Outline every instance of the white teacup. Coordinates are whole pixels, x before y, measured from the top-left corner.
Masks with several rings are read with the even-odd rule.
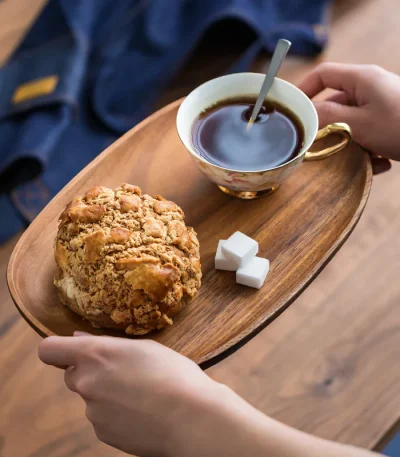
[[[303,160],[316,160],[323,159],[343,149],[351,140],[351,129],[347,124],[341,123],[331,124],[318,131],[318,115],[312,102],[303,92],[293,85],[276,77],[268,95],[268,99],[274,100],[290,109],[302,122],[304,129],[304,144],[296,157],[289,161],[279,166],[265,170],[244,171],[225,168],[216,165],[209,162],[198,153],[193,145],[192,136],[192,130],[195,122],[201,112],[220,101],[240,96],[252,96],[256,98],[266,75],[254,73],[239,73],[220,77],[206,82],[191,92],[182,103],[177,113],[177,130],[181,140],[202,172],[224,192],[230,195],[245,199],[253,199],[269,193],[276,189],[299,166]],[[308,151],[312,144],[331,133],[339,134],[342,138],[338,144],[319,151]]]

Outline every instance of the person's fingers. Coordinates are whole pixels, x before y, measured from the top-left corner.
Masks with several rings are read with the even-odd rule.
[[[320,65],[315,68],[298,86],[309,98],[312,98],[327,88],[329,88],[347,92],[351,95],[354,94],[357,81],[361,70],[359,66],[347,64],[329,63],[328,62]]]
[[[77,374],[76,367],[74,366],[69,366],[65,371],[64,377],[64,381],[67,387],[67,388],[73,392],[77,393],[76,382],[76,377],[77,379],[76,372]]]
[[[70,366],[65,370],[64,379],[65,384],[69,390],[79,395],[87,402],[95,399],[96,395],[96,389],[98,386],[98,382],[95,381],[96,375],[96,371],[92,369],[88,369],[84,367],[76,367]]]
[[[98,405],[92,402],[88,402],[87,404],[86,402],[86,407],[85,414],[87,419],[94,425],[94,424],[98,424],[99,421],[98,420],[99,416],[98,411]]]
[[[74,336],[93,336],[93,335],[87,332],[77,331],[75,331],[74,334]]]
[[[75,366],[77,362],[78,357],[82,350],[82,338],[64,337],[53,336],[42,340],[39,346],[39,357],[45,364],[57,366]]]
[[[375,155],[371,153],[370,156],[374,175],[380,174],[384,172],[389,171],[391,168],[391,163],[388,159]]]
[[[319,127],[321,128],[329,124],[337,122],[343,122],[349,124],[352,129],[356,128],[359,122],[359,119],[361,115],[360,109],[350,106],[344,105],[327,100],[329,101],[325,101],[315,102],[314,105],[317,111],[318,115],[319,123]]]
[[[361,139],[363,130],[365,130],[365,125],[363,128],[363,122],[365,114],[361,108],[346,105],[346,97],[340,92],[332,95],[329,99],[322,101],[314,102],[318,115],[320,128],[332,123],[339,122],[345,122],[352,128],[354,140],[359,143],[362,143]],[[391,169],[391,162],[387,159],[370,153],[371,161],[374,174],[379,174],[387,171]],[[344,104],[338,103],[340,102],[344,102]]]
[[[345,92],[341,91],[337,91],[322,101],[328,101],[344,105],[352,106],[352,100],[349,94]]]

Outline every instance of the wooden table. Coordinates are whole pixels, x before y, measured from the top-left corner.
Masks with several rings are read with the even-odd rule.
[[[376,177],[367,208],[356,230],[340,252],[302,296],[270,326],[237,353],[209,371],[212,377],[227,384],[265,413],[302,430],[330,439],[370,448],[377,448],[398,423],[400,407],[400,288],[398,277],[400,266],[400,165],[394,164],[392,172]],[[37,358],[38,337],[19,316],[9,297],[5,280],[6,264],[16,239],[0,247],[0,457],[112,457],[126,455],[98,442],[84,415],[84,403],[64,387],[62,372],[42,365]],[[342,0],[336,2],[333,12],[330,46],[320,60],[378,64],[400,74],[400,3],[396,0]],[[3,0],[0,4],[0,59],[4,62],[45,0]],[[217,48],[211,57],[206,45],[202,45],[184,71],[185,84],[179,76],[159,103],[165,103],[182,95],[203,80],[216,75],[233,55],[222,59]],[[281,76],[297,83],[317,61],[292,58],[285,63]],[[266,67],[267,58],[262,58],[257,66],[260,70]]]

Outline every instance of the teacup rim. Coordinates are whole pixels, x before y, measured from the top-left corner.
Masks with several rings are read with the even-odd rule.
[[[192,156],[206,165],[213,167],[228,173],[263,174],[275,170],[284,168],[297,161],[304,156],[314,140],[310,141],[309,142],[310,144],[305,143],[302,147],[301,152],[290,160],[282,164],[275,167],[265,169],[253,170],[245,170],[233,169],[220,166],[208,161],[192,150],[192,145],[187,145],[185,141],[181,137],[178,126],[178,119],[179,113],[186,101],[195,91],[199,90],[204,86],[211,82],[238,75],[247,75],[251,76],[255,75],[265,77],[265,74],[253,72],[243,72],[239,73],[234,73],[217,77],[209,80],[196,87],[187,95],[179,106],[176,118],[176,127],[177,133],[181,142]],[[314,105],[307,95],[303,91],[293,84],[281,78],[275,77],[276,80],[285,85],[291,86],[292,88],[301,93],[304,98],[310,106],[315,116],[316,122],[311,137],[315,140],[318,130],[318,115]],[[271,98],[271,100],[275,100],[282,104],[281,101]],[[237,94],[240,95],[247,95],[245,94]]]

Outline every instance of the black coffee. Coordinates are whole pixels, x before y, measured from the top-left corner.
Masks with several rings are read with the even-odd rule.
[[[303,144],[304,136],[303,126],[295,114],[285,107],[273,101],[265,101],[257,118],[250,130],[246,129],[255,102],[255,98],[242,97],[224,100],[212,106],[200,114],[193,127],[192,135],[193,145],[200,155],[208,161],[221,167],[243,171],[265,170],[288,162],[298,154]]]

